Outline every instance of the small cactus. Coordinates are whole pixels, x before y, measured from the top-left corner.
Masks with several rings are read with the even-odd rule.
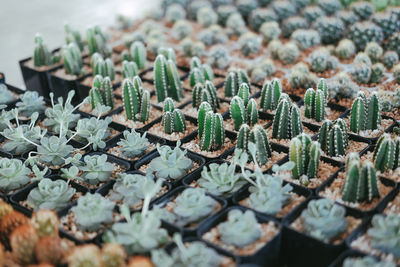
[[[364,96],[359,94],[359,95],[354,101],[352,105],[350,116],[350,130],[356,133],[365,130],[374,130],[379,128],[381,121],[381,112],[380,101],[378,96],[376,92],[373,92],[368,99]]]
[[[172,59],[167,59],[163,54],[159,54],[156,59],[154,63],[154,69],[155,77],[154,81],[156,92],[158,102],[164,102],[165,98],[170,97],[179,102],[183,95],[182,86],[176,66]]]
[[[10,244],[12,251],[12,256],[14,260],[18,263],[22,265],[27,265],[35,263],[35,246],[39,238],[39,237],[33,225],[29,224],[24,224],[15,229],[10,236]]]
[[[113,103],[112,84],[110,78],[108,77],[102,78],[104,77],[100,75],[96,75],[93,81],[93,84],[91,89],[89,93],[90,97],[90,101],[92,109],[94,109],[98,106],[101,105],[105,105],[111,107],[112,109],[114,105]]]
[[[112,82],[115,78],[115,74],[114,65],[111,59],[106,57],[105,61],[102,56],[96,53],[92,56],[91,63],[92,70],[94,75],[100,74],[103,77],[109,77]]]
[[[62,239],[57,236],[45,236],[41,238],[36,244],[35,251],[35,255],[38,262],[51,264],[55,266],[59,266],[64,262],[65,258],[72,246],[71,241],[65,240],[67,239]]]
[[[90,55],[92,55],[95,53],[99,53],[103,56],[105,57],[111,55],[111,50],[109,46],[108,48],[106,35],[102,32],[101,28],[97,25],[95,26],[87,29],[86,34],[87,45],[89,50]]]
[[[325,120],[322,124],[320,130],[318,134],[318,140],[321,145],[321,149],[330,156],[336,157],[346,155],[346,150],[348,143],[348,133],[346,124],[344,120],[339,118],[333,123],[329,120]]]
[[[255,125],[258,121],[258,115],[257,104],[254,99],[249,99],[249,88],[246,84],[242,84],[239,90],[238,95],[233,97],[230,103],[230,109],[231,117],[233,121],[235,130],[238,131],[240,127],[243,123],[247,123],[251,126]]]
[[[102,252],[102,257],[103,267],[123,267],[127,264],[125,264],[126,254],[125,250],[121,245],[112,243],[107,243],[103,245]]]
[[[63,46],[62,51],[62,55],[64,63],[64,68],[66,73],[74,75],[78,75],[82,74],[82,70],[83,64],[79,48],[77,44],[73,42],[71,43]]]
[[[225,96],[228,97],[232,97],[236,95],[238,93],[240,85],[244,83],[248,85],[249,89],[251,88],[250,85],[249,79],[246,73],[247,72],[242,69],[235,69],[237,70],[233,70],[229,71],[228,75],[225,82]]]
[[[222,147],[225,141],[225,133],[222,116],[218,113],[214,113],[210,110],[204,114],[204,111],[211,108],[205,104],[203,104],[207,102],[203,102],[200,107],[201,107],[203,111],[201,115],[199,110],[199,113],[198,117],[199,127],[198,134],[200,142],[200,149],[208,151],[216,150]]]
[[[400,165],[400,160],[399,156],[400,150],[400,137],[395,137],[394,141],[390,135],[385,133],[378,140],[374,150],[373,156],[374,164],[376,169],[382,172],[389,170],[393,170],[397,169]]]
[[[47,44],[44,44],[42,36],[38,33],[35,36],[34,40],[35,44],[33,60],[35,68],[36,67],[47,66],[51,65],[51,55],[46,45]]]
[[[6,215],[12,212],[13,210],[12,206],[1,199],[0,200],[0,221],[1,223],[2,218]]]
[[[193,91],[192,106],[198,108],[202,102],[207,102],[212,106],[213,110],[215,110],[219,108],[219,99],[217,96],[216,88],[215,87],[211,81],[205,81],[205,83],[203,84],[199,83],[194,86]]]
[[[87,244],[85,245],[77,246],[71,253],[67,258],[68,266],[71,267],[95,267],[102,266],[102,261],[100,249],[95,245],[93,244]]]
[[[48,210],[43,209],[33,213],[31,220],[31,224],[35,227],[38,234],[40,238],[44,237],[45,236],[58,236],[58,232],[59,222],[57,215],[54,211]]]
[[[346,160],[346,171],[345,175],[346,179],[342,187],[342,200],[350,202],[361,202],[366,201],[371,202],[375,198],[380,196],[376,171],[373,164],[368,161],[364,162],[362,166],[358,154],[353,152],[349,154],[348,158]]]
[[[319,142],[315,141],[312,141],[310,136],[304,133],[302,133],[296,137],[291,140],[289,150],[289,160],[295,163],[295,166],[292,170],[292,175],[294,179],[299,179],[302,175],[306,175],[309,179],[311,178],[315,178],[317,175],[319,167],[320,153],[321,151]]]
[[[212,68],[209,65],[205,64],[201,64],[201,60],[197,57],[193,57],[191,60],[190,65],[190,76],[189,74],[190,80],[190,86],[193,87],[198,83],[203,83],[206,81],[213,81],[214,75]]]
[[[9,241],[9,235],[18,227],[27,223],[28,223],[28,218],[26,217],[21,213],[16,211],[13,211],[4,216],[0,222],[0,240],[1,240],[3,244],[7,246]]]
[[[305,117],[314,119],[318,122],[324,121],[325,113],[326,100],[325,93],[321,90],[319,89],[315,90],[311,88],[310,88],[306,91],[304,99],[305,113],[304,112]]]
[[[173,100],[170,98],[166,98],[165,101],[162,119],[161,124],[163,125],[164,131],[167,134],[171,134],[174,132],[184,132],[186,129],[186,121],[184,116],[181,110],[179,109],[175,109],[173,105]]]
[[[146,60],[146,49],[143,43],[139,41],[136,41],[135,43],[134,41],[130,47],[130,54],[131,58],[136,64],[139,70],[145,69],[147,61]]]
[[[301,120],[301,116],[299,108],[295,104],[291,104],[290,99],[286,94],[283,94],[279,102],[275,116],[273,121],[272,130],[272,137],[278,139],[290,139],[295,137],[303,132]]]
[[[261,92],[261,96],[260,105],[261,110],[265,112],[268,110],[272,111],[276,109],[282,93],[282,87],[281,83],[279,79],[274,79],[270,82],[271,81],[266,81],[263,86]]]
[[[138,75],[138,68],[137,64],[133,61],[128,61],[124,60],[122,63],[122,74],[124,79],[128,78],[130,79],[134,79],[132,78]]]
[[[125,79],[122,85],[123,95],[124,108],[126,115],[127,119],[136,121],[145,122],[149,119],[150,113],[150,93],[146,90],[142,88],[142,83],[140,78],[137,75],[132,81],[129,79]]]

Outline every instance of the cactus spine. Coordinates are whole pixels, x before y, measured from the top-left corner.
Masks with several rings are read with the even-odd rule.
[[[211,106],[208,102],[202,102],[200,105],[198,115],[198,135],[200,142],[200,148],[207,151],[216,150],[222,147],[224,143],[225,139],[225,132],[223,123],[223,119],[221,115],[217,113],[213,113]]]
[[[326,104],[325,95],[323,91],[319,89],[315,90],[311,88],[309,88],[306,92],[304,100],[305,110],[305,114],[304,112],[305,117],[309,118],[314,119],[318,122],[320,122],[324,120],[325,114],[325,106]]]
[[[317,88],[317,90],[321,90],[324,93],[325,97],[325,101],[328,101],[329,91],[328,92],[328,87],[327,83],[325,79],[321,78],[318,83]]]
[[[257,104],[254,99],[249,99],[249,89],[248,85],[243,83],[240,87],[237,95],[233,97],[230,103],[230,109],[231,117],[234,123],[234,128],[237,132],[243,123],[247,123],[251,126],[255,125],[258,121],[258,113]]]
[[[359,94],[357,98],[354,101],[352,105],[350,117],[350,130],[357,133],[363,130],[374,130],[379,128],[381,121],[381,112],[380,101],[378,96],[376,92],[373,92],[368,99],[364,94]]]
[[[136,76],[138,75],[138,67],[136,63],[132,61],[128,61],[124,60],[122,64],[122,70],[123,78],[125,79],[127,78],[132,79]]]
[[[141,70],[145,68],[146,66],[146,49],[143,43],[139,41],[134,41],[136,42],[133,42],[130,48],[130,55],[132,59],[136,64],[139,70],[140,69]]]
[[[396,136],[394,141],[389,134],[385,133],[378,140],[374,150],[373,156],[374,164],[376,169],[382,172],[389,170],[393,170],[397,169],[400,165],[400,160],[399,156],[400,152],[400,137]]]
[[[157,98],[158,102],[164,102],[165,98],[170,97],[179,102],[183,95],[182,86],[179,77],[175,63],[170,59],[167,60],[164,55],[161,54],[157,56],[154,65],[155,78],[154,80],[156,91]]]
[[[186,129],[186,121],[184,116],[181,110],[179,109],[175,109],[173,105],[173,100],[170,98],[166,98],[164,107],[163,112],[162,120],[161,122],[163,126],[165,134],[171,134],[174,132],[184,132]]]
[[[292,171],[292,175],[294,179],[299,179],[301,175],[306,175],[310,178],[315,178],[318,172],[320,155],[320,144],[316,141],[312,141],[310,136],[304,133],[302,133],[296,137],[291,140],[289,151],[289,160],[294,162],[295,166]]]
[[[64,63],[64,66],[65,72],[71,74],[76,75],[80,75],[82,72],[83,63],[78,45],[74,42],[71,43],[63,46],[62,51],[62,55]]]
[[[123,92],[123,99],[124,107],[127,119],[137,121],[145,122],[149,119],[150,109],[150,93],[146,90],[142,88],[142,83],[139,76],[135,76],[132,81],[129,79],[125,79],[122,86]]]
[[[367,201],[369,202],[373,200],[373,198],[380,196],[376,171],[372,163],[368,161],[364,162],[362,166],[358,154],[353,152],[349,154],[348,158],[346,161],[346,178],[345,182],[342,187],[342,200],[350,202],[358,202]]]
[[[245,71],[241,69],[236,69],[238,70],[232,70],[229,72],[225,82],[225,96],[227,97],[231,97],[236,96],[239,90],[239,86],[243,83],[247,84],[250,90],[250,84],[249,79]]]
[[[202,102],[207,102],[212,106],[213,110],[215,110],[219,108],[219,100],[217,96],[216,88],[215,87],[211,81],[205,81],[205,83],[204,84],[198,83],[194,86],[193,91],[192,106],[198,108]]]
[[[16,211],[13,211],[4,216],[0,222],[0,236],[2,243],[6,246],[8,246],[9,242],[9,236],[14,230],[20,226],[25,224],[28,223],[28,218],[26,217],[22,214]]]
[[[92,109],[94,109],[99,105],[105,105],[111,107],[111,109],[113,108],[114,104],[113,105],[112,84],[110,78],[108,77],[103,78],[101,75],[96,75],[93,81],[93,85],[89,93]]]
[[[12,251],[12,256],[15,261],[22,265],[27,265],[35,263],[35,246],[39,238],[39,237],[33,225],[29,224],[24,224],[15,229],[10,236],[10,244]]]
[[[333,123],[329,120],[325,120],[321,126],[318,136],[318,140],[321,145],[321,149],[330,156],[336,157],[345,155],[348,142],[348,132],[346,124],[344,120],[339,118]]]
[[[95,75],[99,74],[103,77],[109,77],[112,82],[115,78],[115,74],[114,65],[110,58],[106,58],[105,61],[102,56],[98,54],[96,54],[92,56],[92,58],[91,63],[94,76]],[[97,55],[99,56],[94,56]]]
[[[290,104],[290,100],[289,97],[285,97],[283,93],[282,96],[277,107],[277,110],[273,121],[272,132],[272,137],[279,139],[290,139],[298,135],[303,132],[301,120],[301,114],[299,108],[294,104]]]
[[[206,81],[213,81],[214,75],[213,71],[209,65],[205,64],[201,64],[201,60],[197,57],[193,57],[191,60],[190,65],[190,86],[192,87],[196,85],[198,83],[203,83]]]
[[[260,101],[261,110],[265,112],[268,110],[274,110],[277,108],[282,92],[282,87],[281,83],[279,79],[273,79],[272,82],[268,81],[265,82],[262,88],[261,93],[261,103]]]

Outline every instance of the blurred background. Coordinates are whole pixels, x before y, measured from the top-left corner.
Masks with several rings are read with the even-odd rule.
[[[65,1],[45,0],[1,0],[0,15],[0,36],[2,37],[0,43],[0,71],[5,73],[7,82],[21,88],[25,88],[19,66],[18,61],[24,58],[32,56],[34,44],[34,37],[37,32],[41,33],[50,50],[60,47],[65,42],[64,23],[70,24],[73,28],[79,29],[83,35],[87,27],[98,24],[104,29],[114,24],[116,15],[120,14],[134,18],[140,17],[153,8],[158,5],[158,0],[72,0]]]

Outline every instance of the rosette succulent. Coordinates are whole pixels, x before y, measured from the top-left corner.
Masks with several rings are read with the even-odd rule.
[[[71,210],[75,216],[75,221],[79,229],[86,231],[96,231],[100,229],[103,225],[111,223],[113,220],[113,212],[115,204],[111,201],[105,198],[99,194],[93,194],[87,193],[86,195],[79,198],[76,206],[72,207]]]
[[[78,167],[82,172],[81,178],[86,182],[90,184],[96,184],[107,181],[111,176],[115,168],[113,164],[107,161],[107,155],[103,154],[101,155],[85,156],[83,165]]]
[[[350,258],[350,257],[345,259],[343,263],[343,267],[393,267],[397,266],[392,262],[384,261],[379,261],[374,258],[375,257],[369,256],[363,256],[365,257]]]
[[[34,112],[43,113],[44,113],[45,107],[45,103],[43,99],[43,96],[39,96],[38,92],[34,91],[27,91],[22,95],[20,97],[21,102],[17,102],[16,105],[21,116],[30,117]]]
[[[320,199],[316,200],[311,200],[308,204],[307,208],[301,213],[301,217],[303,221],[303,227],[307,234],[311,235],[313,237],[321,240],[328,241],[332,239],[347,229],[348,223],[347,219],[345,217],[345,208],[334,203],[334,201],[330,199]]]
[[[11,91],[9,91],[7,87],[4,83],[0,83],[0,104],[7,104],[15,100],[15,98]]]
[[[5,191],[14,190],[19,188],[27,184],[30,180],[28,175],[32,172],[30,169],[26,167],[22,161],[17,159],[0,158],[0,190]]]
[[[236,209],[232,209],[228,214],[227,221],[219,224],[217,228],[221,235],[221,241],[226,244],[235,246],[240,247],[244,247],[251,244],[260,238],[262,234],[262,230],[261,226],[257,221],[254,212],[248,210],[244,212],[240,210]]]
[[[132,131],[125,130],[123,133],[124,138],[120,140],[117,144],[117,145],[121,146],[121,152],[123,156],[130,158],[134,158],[138,156],[143,154],[146,151],[150,144],[147,138],[146,137],[147,132],[141,135],[141,134],[135,131],[135,129],[130,130]]]
[[[66,162],[64,161],[71,156],[73,151],[74,150],[72,146],[67,144],[68,140],[64,137],[51,136],[49,137],[44,137],[40,140],[40,144],[37,148],[37,153],[40,155],[39,160],[42,163],[49,166],[55,166],[62,165]]]
[[[398,230],[400,226],[400,216],[397,214],[389,214],[386,216],[380,214],[376,214],[372,219],[372,227],[367,231],[367,235],[371,238],[371,246],[383,252],[388,254],[392,254],[396,259],[400,258],[400,243],[399,232]]]
[[[100,119],[99,117],[95,118],[94,116],[90,118],[85,118],[78,121],[76,128],[76,134],[75,138],[80,142],[87,144],[92,144],[94,150],[97,150],[99,148],[104,148],[106,144],[104,140],[109,137],[110,133],[108,131],[108,126],[112,121],[111,117],[107,117],[104,119]]]
[[[44,178],[39,182],[38,186],[31,190],[27,198],[27,202],[29,206],[36,210],[43,209],[59,210],[67,206],[76,192],[76,190],[68,185],[68,183],[63,180],[56,180],[54,181],[48,178]]]
[[[186,156],[187,151],[185,149],[184,151],[179,148],[180,142],[178,141],[176,146],[173,150],[170,146],[161,146],[157,143],[157,150],[160,155],[151,161],[148,167],[148,172],[155,173],[156,178],[173,179],[177,179],[183,176],[192,168],[193,164],[192,160]]]
[[[215,211],[219,203],[211,197],[207,195],[205,190],[200,188],[189,188],[184,190],[181,194],[177,196],[174,202],[166,205],[173,209],[164,212],[163,220],[164,219],[169,222],[177,225],[183,227],[189,224],[198,222],[208,216]]]

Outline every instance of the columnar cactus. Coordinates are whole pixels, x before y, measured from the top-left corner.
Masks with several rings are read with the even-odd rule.
[[[290,139],[295,137],[303,132],[301,120],[301,114],[299,109],[296,105],[291,103],[289,97],[284,93],[279,101],[279,102],[275,116],[273,121],[272,132],[272,137],[278,139]]]
[[[184,116],[181,110],[179,109],[175,109],[173,105],[173,100],[170,98],[166,98],[164,107],[163,112],[162,120],[161,122],[163,126],[165,134],[171,134],[174,132],[184,132],[186,129],[186,121]]]
[[[124,60],[122,63],[122,74],[124,79],[125,79],[127,78],[132,79],[136,76],[137,76],[139,71],[138,68],[137,64],[133,61],[128,61]]]
[[[155,77],[154,81],[156,92],[158,102],[164,102],[165,98],[170,97],[177,101],[178,101],[183,97],[183,93],[182,86],[176,66],[172,59],[167,60],[165,56],[161,54],[159,54],[156,59],[154,65],[154,69]]]
[[[90,54],[92,55],[97,52],[98,53],[105,57],[109,56],[111,54],[111,50],[107,45],[107,39],[105,35],[101,30],[102,29],[98,26],[93,26],[95,27],[89,28],[87,29],[86,34],[86,39]]]
[[[265,112],[265,111],[270,110],[272,111],[276,109],[282,93],[282,87],[281,83],[279,79],[274,79],[270,82],[271,81],[266,81],[263,86],[261,92],[261,98],[260,105],[261,110]]]
[[[37,234],[36,229],[30,224],[26,224],[21,226],[20,226],[14,230],[10,236],[10,243],[12,250],[12,258],[18,263],[22,265],[27,265],[35,263],[35,246],[40,237]]]
[[[244,83],[248,85],[249,89],[251,88],[250,85],[249,79],[247,75],[245,70],[241,69],[235,69],[237,70],[233,70],[229,71],[228,75],[225,82],[225,96],[228,97],[232,97],[236,95],[238,93],[240,85]]]
[[[304,112],[305,117],[314,119],[318,122],[324,121],[325,113],[326,99],[325,94],[323,91],[319,89],[315,90],[311,88],[310,88],[306,91],[304,99],[305,113]]]
[[[328,155],[333,157],[342,156],[346,154],[346,150],[348,143],[348,133],[346,124],[343,119],[339,118],[333,123],[329,120],[325,120],[322,125],[319,132],[318,136],[318,140],[321,145],[321,149]]]
[[[230,109],[231,117],[233,121],[235,130],[238,131],[240,127],[243,123],[247,123],[251,126],[256,124],[258,121],[258,115],[257,104],[254,99],[249,99],[249,90],[247,84],[242,84],[239,91],[240,95],[234,96],[230,103]]]
[[[110,78],[108,77],[103,78],[101,75],[96,75],[93,81],[93,85],[91,89],[89,94],[90,96],[90,102],[93,110],[94,109],[100,105],[105,105],[110,107],[113,108],[113,104],[112,85]]]
[[[34,62],[34,66],[37,67],[46,66],[51,65],[51,55],[46,45],[47,44],[44,44],[42,36],[38,33],[35,36],[34,40],[35,44],[33,60]]]
[[[96,53],[92,56],[91,62],[92,72],[93,70],[93,75],[95,75],[99,74],[104,77],[109,77],[112,82],[115,78],[115,74],[114,65],[111,59],[107,57],[104,61],[103,57],[100,54]]]
[[[315,178],[318,172],[319,166],[320,155],[321,151],[319,142],[315,141],[312,141],[310,136],[304,133],[302,133],[296,137],[291,140],[289,150],[289,160],[294,162],[295,166],[292,170],[292,175],[294,179],[299,179],[302,175],[306,175],[309,178]]]
[[[378,180],[376,170],[371,162],[367,161],[361,165],[359,155],[354,152],[349,154],[348,159],[346,162],[346,179],[342,187],[342,200],[350,202],[361,202],[366,201],[371,202],[375,198],[380,196],[378,184]]]
[[[125,79],[122,85],[123,95],[124,108],[126,115],[127,119],[137,121],[145,122],[149,119],[150,113],[150,93],[146,90],[142,88],[142,83],[139,76],[135,76],[132,81],[129,79]]]
[[[79,48],[76,43],[72,42],[72,43],[63,46],[62,51],[62,57],[64,62],[64,66],[65,72],[69,74],[78,75],[82,74],[82,70],[83,64]]]
[[[368,99],[360,94],[354,101],[351,109],[350,120],[350,130],[357,133],[363,130],[374,130],[379,128],[381,121],[381,112],[380,101],[378,96],[376,92],[373,92]]]
[[[384,172],[388,170],[393,170],[397,169],[400,165],[400,160],[399,156],[400,150],[400,137],[398,136],[393,140],[390,135],[385,133],[379,139],[374,150],[373,158],[375,167],[378,171]]]
[[[206,81],[213,81],[214,75],[212,68],[209,65],[205,64],[201,64],[200,60],[198,57],[194,57],[191,59],[190,66],[190,86],[192,87],[196,85],[198,83],[203,83]]]
[[[218,113],[213,113],[210,105],[206,102],[202,102],[199,107],[198,120],[198,134],[200,142],[200,148],[207,151],[216,150],[222,147],[225,141],[225,133],[222,116]]]
[[[147,61],[146,60],[146,49],[143,43],[139,41],[136,41],[135,43],[134,41],[130,47],[130,55],[132,60],[136,63],[137,67],[141,70],[145,68],[146,66]]]
[[[216,89],[214,85],[211,81],[205,81],[205,83],[204,84],[198,83],[193,87],[193,94],[192,103],[193,107],[194,107],[198,108],[202,102],[207,102],[212,106],[213,110],[215,110],[219,108],[219,99],[217,95]]]
[[[26,217],[21,213],[16,211],[12,211],[2,217],[2,219],[0,222],[0,239],[2,243],[3,244],[7,246],[8,244],[9,246],[9,237],[12,232],[20,226],[25,224],[28,223],[28,218]]]

